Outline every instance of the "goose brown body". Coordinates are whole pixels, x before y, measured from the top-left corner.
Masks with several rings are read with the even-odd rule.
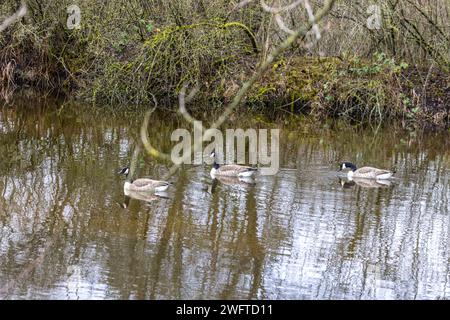
[[[134,180],[129,176],[129,168],[125,167],[118,172],[126,176],[126,180],[124,184],[124,192],[128,191],[141,192],[153,192],[164,191],[172,184],[166,181],[156,180],[148,178],[141,178]]]
[[[383,180],[390,179],[394,173],[388,170],[380,169],[374,167],[366,166],[358,169],[355,165],[349,162],[343,162],[340,166],[340,170],[350,169],[347,174],[350,179],[355,178],[371,179],[378,180]]]
[[[246,166],[235,165],[231,164],[232,165],[223,165],[216,169],[213,168],[212,174],[215,175],[227,177],[247,176],[251,176],[255,174],[257,170],[258,169]]]
[[[145,192],[158,191],[162,191],[167,189],[170,184],[169,182],[156,180],[145,178],[141,178],[135,180],[131,182],[125,182],[124,186],[124,190],[135,191]]]
[[[219,165],[216,159],[216,155],[214,151],[211,153],[211,157],[215,159],[214,160],[213,167],[210,172],[211,177],[219,176],[230,177],[251,177],[257,173],[258,169],[256,168],[234,164],[223,165]]]
[[[354,174],[350,175],[354,178],[373,179],[381,180],[385,179],[389,179],[393,174],[394,173],[388,170],[380,169],[372,167],[367,166],[358,169],[352,173]]]

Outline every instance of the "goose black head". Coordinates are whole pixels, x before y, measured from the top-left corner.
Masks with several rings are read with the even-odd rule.
[[[128,176],[129,172],[129,167],[125,167],[121,169],[121,171],[120,169],[118,173],[121,174],[126,175],[124,176]]]
[[[217,170],[220,166],[217,160],[216,155],[215,149],[211,152],[210,157],[214,159],[213,166],[213,168]]]
[[[349,170],[355,171],[357,169],[355,165],[353,163],[349,162],[342,162],[340,165],[339,171],[340,171],[347,169],[351,169]]]

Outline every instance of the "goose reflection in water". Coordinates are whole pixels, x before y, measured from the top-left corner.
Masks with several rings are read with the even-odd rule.
[[[131,199],[145,202],[150,203],[158,201],[164,199],[169,199],[167,193],[163,192],[159,192],[155,194],[151,194],[147,193],[132,191],[126,191],[125,194],[124,199],[120,206],[125,209],[128,208]]]
[[[380,188],[387,187],[391,186],[391,181],[389,180],[377,180],[371,179],[357,178],[353,178],[351,179],[347,178],[339,177],[339,182],[343,189],[344,188],[351,188],[356,185],[357,185],[364,188]]]
[[[219,182],[224,185],[231,186],[237,186],[250,187],[256,184],[255,179],[252,177],[236,177],[216,176],[212,181],[212,183],[208,189],[208,192],[212,194],[216,191],[216,189],[219,184]]]

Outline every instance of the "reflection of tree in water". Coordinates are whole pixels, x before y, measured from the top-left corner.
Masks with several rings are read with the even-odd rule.
[[[290,138],[282,137],[281,156],[282,169],[276,177],[259,177],[255,186],[219,183],[213,193],[205,192],[210,183],[208,167],[196,167],[179,172],[169,198],[149,203],[131,199],[126,210],[118,205],[123,200],[122,179],[115,172],[129,161],[132,142],[139,135],[127,123],[134,120],[126,117],[100,116],[93,120],[80,109],[75,115],[69,111],[59,114],[37,109],[22,111],[4,110],[0,114],[0,198],[0,283],[2,297],[37,296],[41,297],[179,298],[430,298],[448,295],[449,183],[446,178],[449,165],[448,140],[446,135],[421,136],[387,130],[377,134],[327,130],[322,134],[310,133],[303,135],[294,131]],[[388,188],[342,187],[335,174],[336,163],[344,159],[356,159],[358,163],[397,168],[399,178]],[[151,132],[154,144],[164,145],[171,129],[155,122]],[[158,177],[162,166],[145,159],[140,174]],[[69,277],[69,271],[79,267],[79,277]]]
[[[59,280],[51,277],[65,270],[68,251],[74,249],[74,260],[79,255],[84,244],[77,233],[87,216],[79,213],[85,213],[94,200],[100,203],[108,198],[105,187],[110,183],[96,176],[98,171],[97,164],[103,162],[103,157],[119,158],[119,149],[113,146],[120,146],[121,128],[116,126],[105,133],[104,127],[92,125],[94,121],[68,123],[50,112],[43,112],[38,107],[21,113],[21,108],[14,112],[2,111],[0,121],[2,130],[7,132],[1,135],[2,149],[1,167],[2,175],[6,175],[2,180],[0,216],[3,226],[0,236],[3,240],[0,253],[7,259],[1,259],[0,264],[8,269],[17,270],[16,274],[23,278],[38,281],[36,273],[45,272],[47,283]],[[100,141],[109,135],[111,141]],[[116,162],[111,162],[109,170],[114,168]],[[43,251],[46,255],[42,263],[34,263],[43,259]],[[23,285],[21,290],[26,290],[27,285]],[[94,145],[86,142],[95,140]],[[8,279],[11,284],[15,279]]]

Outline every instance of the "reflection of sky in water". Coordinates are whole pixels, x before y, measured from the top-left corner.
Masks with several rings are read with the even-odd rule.
[[[282,136],[281,163],[283,167],[275,177],[259,177],[256,185],[219,182],[212,192],[208,165],[189,166],[172,178],[174,186],[169,193],[169,199],[160,199],[148,203],[131,199],[127,210],[121,208],[123,178],[116,174],[118,168],[129,163],[132,141],[139,131],[122,119],[99,117],[94,120],[81,113],[79,122],[61,121],[49,115],[36,122],[34,114],[10,115],[4,112],[0,114],[1,137],[0,178],[0,296],[6,298],[92,299],[219,298],[322,299],[431,299],[447,297],[449,293],[449,181],[448,135],[411,137],[404,133],[407,144],[397,144],[399,133],[386,130],[375,137],[369,133],[339,134],[328,131],[320,136],[310,133],[306,137],[296,134]],[[343,188],[336,175],[337,163],[344,159],[356,159],[363,164],[376,164],[389,168],[396,167],[398,179],[389,187],[366,188],[356,184]],[[156,121],[149,131],[154,144],[163,146],[172,129],[169,121]],[[162,165],[145,158],[138,174],[159,177]],[[14,129],[20,118],[22,127],[19,133]]]

